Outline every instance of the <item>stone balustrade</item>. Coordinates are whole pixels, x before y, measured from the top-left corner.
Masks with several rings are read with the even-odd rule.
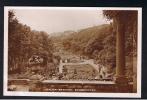
[[[115,82],[99,81],[89,81],[91,82],[85,81],[70,81],[54,80],[56,81],[52,80],[38,81],[22,80],[9,80],[8,83],[11,84],[15,85],[20,84],[28,84],[29,86],[29,91],[33,92],[37,91],[35,92],[84,92],[101,93],[132,93],[133,91],[133,85],[131,84],[116,84]]]

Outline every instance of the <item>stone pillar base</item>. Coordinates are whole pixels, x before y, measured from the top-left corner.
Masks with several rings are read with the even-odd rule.
[[[120,77],[116,77],[115,82],[117,84],[128,84],[128,79],[124,76],[118,76]]]

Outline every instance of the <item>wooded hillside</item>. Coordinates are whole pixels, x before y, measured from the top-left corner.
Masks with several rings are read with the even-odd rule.
[[[31,28],[30,27],[19,22],[19,21],[15,15],[14,11],[9,11],[8,28],[8,52],[9,56],[8,59],[9,65],[8,63],[9,72],[13,72],[15,71],[21,73],[21,72],[26,70],[26,67],[28,67],[27,63],[28,63],[29,58],[33,55],[40,55],[47,59],[49,62],[49,59],[52,59],[52,53],[53,45],[49,35],[46,32],[42,31],[31,30]]]
[[[67,36],[63,34],[60,36],[54,37],[54,40],[58,41],[58,43],[62,43],[62,45],[66,51],[72,52],[74,54],[79,55],[85,57],[89,59],[93,59],[98,63],[108,67],[110,70],[111,71],[113,70],[115,74],[116,60],[116,34],[114,30],[113,24],[112,23],[110,24],[105,24],[103,25],[90,27],[85,29],[81,29],[80,31],[72,33],[73,34],[67,35]],[[125,44],[126,44],[125,50],[126,50],[125,54],[127,59],[126,61],[127,65],[126,66],[130,67],[128,68],[127,69],[127,73],[129,76],[132,75],[132,66],[129,66],[132,62],[128,59],[132,56],[129,56],[133,53],[135,56],[136,54],[136,50],[132,51],[133,47],[135,49],[137,48],[133,46],[132,37],[131,39],[132,34],[129,35],[126,35],[126,40]]]

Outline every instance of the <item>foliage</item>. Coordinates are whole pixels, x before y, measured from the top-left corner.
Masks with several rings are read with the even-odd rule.
[[[116,22],[121,21],[121,23],[125,24],[125,28],[124,32],[125,30],[126,47],[126,52],[127,50],[130,54],[133,50],[134,48],[135,52],[133,53],[136,53],[137,49],[136,51],[137,43],[137,18],[138,12],[134,10],[135,11],[121,10],[104,10],[103,12],[104,16],[108,19],[112,19],[113,21],[113,23],[115,27],[113,27],[115,32],[117,28],[116,26],[119,24]],[[117,21],[114,20],[116,19]],[[128,53],[127,55],[129,55]]]
[[[31,30],[31,28],[30,27],[19,22],[17,18],[15,16],[15,12],[13,11],[9,11],[8,28],[8,50],[9,58],[8,56],[9,67],[9,71],[12,71],[13,69],[22,70],[27,68],[25,68],[27,65],[28,59],[33,55],[35,54],[40,55],[44,57],[46,57],[46,59],[52,58],[52,51],[53,47],[52,42],[48,34],[48,33],[41,31]],[[21,71],[16,71],[19,72]]]
[[[64,39],[60,40],[63,44],[63,46],[65,49],[66,50],[82,56],[88,56],[86,57],[94,59],[101,64],[105,65],[107,63],[108,65],[113,63],[114,65],[115,63],[115,34],[113,34],[113,30],[111,25],[105,24],[104,25],[91,27],[84,29],[83,29],[78,32],[76,32],[68,36],[64,36]],[[58,38],[57,40],[59,41]],[[62,38],[61,36],[60,38]],[[109,59],[106,59],[107,58]]]

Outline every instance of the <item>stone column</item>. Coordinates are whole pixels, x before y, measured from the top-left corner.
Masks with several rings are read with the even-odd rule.
[[[115,19],[117,24],[116,29],[116,78],[115,82],[118,83],[123,83],[127,81],[125,77],[125,23],[120,17]]]
[[[60,60],[59,69],[59,73],[62,73],[63,66],[62,61],[63,60]]]

